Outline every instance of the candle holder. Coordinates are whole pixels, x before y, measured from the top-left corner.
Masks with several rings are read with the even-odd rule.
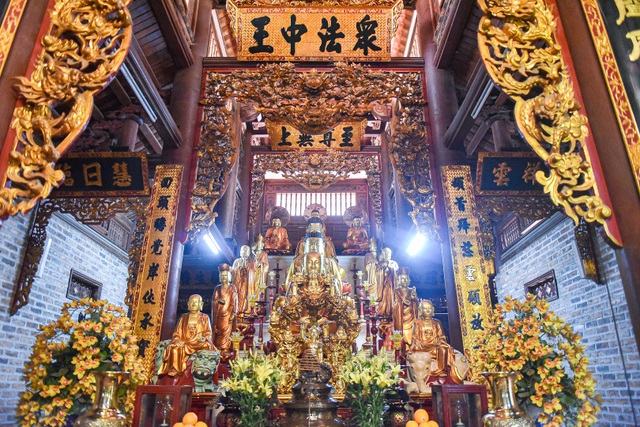
[[[240,356],[239,353],[240,344],[244,337],[242,333],[239,331],[235,331],[231,333],[231,338],[233,349],[235,354],[235,358],[237,358]]]
[[[398,330],[393,330],[392,335],[391,333],[391,338],[393,342],[393,347],[395,351],[395,358],[396,364],[399,360],[399,358],[401,347],[402,349],[403,332]]]

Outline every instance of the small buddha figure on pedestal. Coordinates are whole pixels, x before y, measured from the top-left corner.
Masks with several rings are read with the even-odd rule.
[[[343,245],[344,249],[343,254],[361,254],[366,252],[369,248],[368,234],[363,225],[363,220],[361,216],[355,216],[353,219],[352,226],[348,229],[346,241]]]
[[[394,330],[401,331],[403,336],[403,342],[410,346],[413,341],[413,331],[414,323],[418,315],[418,299],[415,287],[409,287],[410,281],[408,267],[403,267],[399,269],[396,284],[396,288],[394,291],[394,299],[392,312],[393,324]]]
[[[460,384],[464,381],[456,368],[454,349],[448,344],[440,322],[433,318],[435,309],[429,300],[422,300],[419,305],[418,310],[419,318],[415,321],[413,331],[413,341],[409,349],[409,354],[420,353],[428,353],[432,359],[432,366],[434,360],[436,366],[430,373],[430,377],[450,377],[453,382]]]
[[[236,287],[231,282],[231,274],[229,265],[225,263],[218,266],[220,284],[216,286],[213,293],[212,300],[213,341],[216,346],[222,353],[223,360],[230,356],[232,347],[231,334],[234,329],[235,321],[238,305],[238,296]]]
[[[291,244],[290,244],[287,231],[281,225],[281,219],[277,217],[274,217],[271,222],[271,227],[267,231],[265,238],[264,249],[270,253],[289,253],[291,250]]]
[[[201,312],[203,305],[203,301],[200,295],[195,294],[190,296],[188,303],[188,313],[181,316],[176,326],[174,333],[170,342],[165,349],[162,360],[162,364],[158,373],[159,377],[166,375],[173,377],[182,374],[187,368],[187,363],[189,356],[200,350],[216,350],[212,340],[212,330],[209,316]]]

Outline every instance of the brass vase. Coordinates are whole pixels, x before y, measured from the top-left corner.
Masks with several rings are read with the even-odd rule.
[[[484,427],[536,427],[530,416],[523,412],[518,405],[515,396],[515,383],[518,373],[516,372],[492,372],[483,374],[489,383],[492,397],[492,408],[483,418],[483,423]]]
[[[93,406],[83,415],[78,418],[74,424],[74,427],[124,427],[128,425],[126,415],[119,410],[118,404],[117,393],[120,385],[124,379],[128,377],[129,372],[109,371],[103,372],[92,372],[96,379],[96,393]]]

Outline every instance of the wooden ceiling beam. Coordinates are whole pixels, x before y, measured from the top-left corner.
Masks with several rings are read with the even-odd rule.
[[[191,51],[191,37],[185,22],[177,8],[174,0],[149,0],[149,4],[157,20],[168,47],[179,68],[186,68],[192,65],[195,60]]]
[[[453,0],[445,11],[446,15],[440,18],[438,25],[444,25],[443,33],[436,49],[434,57],[434,63],[436,67],[442,69],[449,68],[464,32],[468,20],[471,12],[476,5],[476,0]]]
[[[483,62],[480,59],[476,64],[467,94],[454,118],[448,128],[445,134],[443,143],[448,148],[454,150],[464,150],[464,142],[476,119],[482,106],[478,106],[479,101],[483,103],[486,99],[487,91],[491,91],[493,84],[486,70]]]
[[[158,88],[154,82],[154,77],[152,71],[144,66],[144,56],[141,50],[132,49],[126,59],[121,69],[121,73],[126,79],[139,102],[157,131],[165,147],[178,148],[182,143],[182,135],[159,92]]]

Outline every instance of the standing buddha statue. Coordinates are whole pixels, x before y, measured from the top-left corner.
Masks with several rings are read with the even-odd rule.
[[[251,250],[249,246],[243,245],[240,250],[240,258],[235,260],[231,269],[232,275],[232,280],[238,292],[238,313],[249,315],[251,311],[249,300],[250,295],[255,295],[254,280],[256,269],[255,261],[251,258]]]
[[[236,287],[231,282],[231,273],[229,265],[225,263],[218,266],[220,284],[216,286],[213,293],[212,300],[213,341],[216,346],[222,353],[222,357],[225,359],[229,357],[232,347],[231,334],[235,327],[235,321],[238,305],[238,295]]]
[[[398,271],[398,275],[394,292],[394,299],[392,312],[393,324],[394,330],[402,331],[403,340],[409,347],[412,343],[414,322],[417,318],[418,312],[418,299],[415,287],[409,287],[410,284],[409,271],[407,267],[401,267]]]
[[[374,276],[375,278],[375,287],[377,298],[376,314],[384,319],[391,318],[393,301],[393,294],[395,286],[395,278],[398,267],[397,263],[391,259],[392,252],[390,248],[384,248],[381,252],[379,261],[376,265]]]
[[[253,287],[258,293],[257,297],[260,300],[261,293],[265,291],[267,283],[269,270],[269,260],[267,251],[264,248],[264,241],[262,235],[259,235],[253,248],[253,252],[255,261],[256,271],[254,278],[254,283]]]

